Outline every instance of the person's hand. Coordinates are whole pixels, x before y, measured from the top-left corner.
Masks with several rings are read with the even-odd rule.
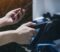
[[[29,22],[27,23],[26,23],[22,25],[18,28],[17,27],[16,31],[18,35],[17,35],[15,40],[17,43],[24,44],[30,44],[32,40],[32,36],[36,34],[36,33],[35,29],[30,27],[30,26],[35,25],[35,23]]]
[[[13,10],[12,10],[6,14],[3,18],[5,20],[6,24],[7,25],[11,25],[16,23],[20,21],[21,20],[23,15],[24,15],[25,11],[25,9],[18,8]]]

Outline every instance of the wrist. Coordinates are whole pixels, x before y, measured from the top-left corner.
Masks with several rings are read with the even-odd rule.
[[[6,26],[7,24],[7,19],[3,17],[1,18],[0,19],[0,27]]]
[[[11,35],[11,40],[12,38],[14,43],[15,41],[17,44],[17,40],[20,36],[18,35],[21,35],[17,32],[19,31],[13,30],[12,33],[14,35]]]

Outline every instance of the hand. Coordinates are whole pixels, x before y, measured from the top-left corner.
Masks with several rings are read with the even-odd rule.
[[[25,11],[24,9],[18,8],[16,9],[15,9],[7,13],[3,18],[5,21],[7,25],[11,25],[16,23],[20,21],[21,20],[23,15],[24,15]]]
[[[17,27],[16,31],[18,35],[17,35],[15,40],[17,43],[24,44],[30,44],[32,40],[32,36],[36,34],[35,29],[28,26],[35,25],[35,23],[29,22],[27,23],[26,23],[22,25],[18,28]]]

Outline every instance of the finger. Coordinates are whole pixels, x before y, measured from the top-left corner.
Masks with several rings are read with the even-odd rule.
[[[20,16],[23,14],[19,11],[19,12],[15,14],[15,16],[17,19],[17,20],[21,18]]]
[[[37,36],[36,35],[35,29],[33,29],[30,31],[30,35],[29,38],[30,36],[29,40],[30,42],[35,39],[33,37]]]
[[[24,14],[25,13],[25,9],[21,9],[21,13]]]
[[[17,14],[17,16],[22,17],[25,15],[25,9],[21,9]]]
[[[17,9],[12,10],[13,12],[18,13],[19,10],[20,12],[21,8],[17,8]]]
[[[36,29],[33,28],[32,27],[30,32],[34,35],[32,36],[36,36],[37,32],[36,33]]]
[[[16,13],[18,13],[20,10],[22,14],[25,13],[25,9],[19,8],[12,10]]]
[[[20,12],[19,10],[15,15],[17,17],[17,21],[19,18],[19,21],[22,17],[22,16],[25,12],[24,8],[23,10],[22,8]]]
[[[21,12],[16,13],[18,14],[12,13],[11,16],[13,20],[16,20],[20,18],[20,17],[19,13]]]
[[[19,17],[23,14],[19,11],[16,13],[14,13],[10,16],[15,20],[17,20],[20,19],[18,20],[22,19]]]
[[[12,19],[15,20],[15,16],[14,15],[16,14],[12,13],[11,16]]]
[[[22,9],[21,13],[22,11],[22,17],[21,15],[22,19],[25,15],[25,11],[27,10],[23,9]]]
[[[32,26],[35,26],[36,24],[37,23],[29,22],[27,23],[23,24],[30,27]]]

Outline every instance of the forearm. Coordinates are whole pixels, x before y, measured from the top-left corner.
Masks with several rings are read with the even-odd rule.
[[[10,30],[8,31],[0,32],[0,46],[4,45],[11,42],[14,42],[15,36],[16,38],[15,34],[16,34],[15,30]]]

